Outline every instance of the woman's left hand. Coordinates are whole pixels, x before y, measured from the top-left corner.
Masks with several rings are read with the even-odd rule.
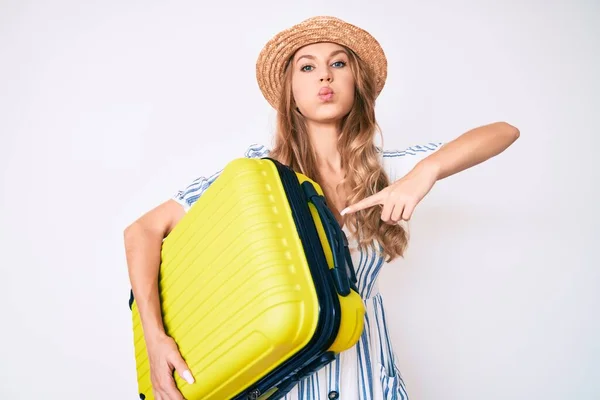
[[[401,220],[408,221],[411,217],[417,204],[427,195],[437,181],[437,173],[435,169],[428,165],[422,163],[418,165],[406,175],[381,191],[354,204],[341,211],[341,215],[354,212],[378,205],[382,205],[381,219],[388,224],[396,224]]]

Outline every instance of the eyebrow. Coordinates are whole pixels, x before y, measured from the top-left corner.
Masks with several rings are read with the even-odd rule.
[[[330,58],[340,53],[343,53],[347,55],[346,51],[342,49],[340,49],[332,52],[329,56]],[[302,58],[316,59],[315,58],[315,57],[309,54],[307,54],[299,57],[296,61],[297,64]]]

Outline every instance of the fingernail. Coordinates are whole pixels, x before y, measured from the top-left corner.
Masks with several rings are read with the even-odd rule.
[[[194,378],[192,376],[190,371],[188,370],[187,370],[183,372],[183,378],[190,384],[194,383]]]
[[[342,216],[348,212],[349,210],[349,208],[347,208],[343,209],[340,213],[341,216],[342,214]]]

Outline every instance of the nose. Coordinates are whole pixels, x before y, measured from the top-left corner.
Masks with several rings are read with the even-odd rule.
[[[332,75],[329,69],[325,69],[320,78],[320,81],[323,82],[325,81],[330,82],[332,81]]]

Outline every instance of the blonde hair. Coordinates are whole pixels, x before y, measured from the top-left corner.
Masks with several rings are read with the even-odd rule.
[[[355,97],[351,111],[341,121],[338,148],[341,155],[341,165],[346,174],[336,189],[345,186],[347,195],[346,202],[352,204],[380,191],[389,185],[389,179],[380,162],[381,150],[374,145],[375,132],[381,133],[375,117],[374,109],[376,96],[376,90],[374,76],[366,64],[352,51],[345,47],[355,82]],[[309,177],[322,186],[327,204],[332,205],[331,196],[321,184],[321,179],[317,166],[315,153],[311,145],[305,120],[296,107],[292,92],[292,73],[289,61],[285,71],[277,115],[277,125],[274,143],[270,156],[295,170]],[[368,246],[374,246],[375,241],[379,243],[381,252],[388,262],[403,256],[408,240],[408,234],[403,226],[384,223],[380,217],[381,208],[377,207],[370,208],[346,215],[344,222],[357,240],[360,249],[364,249]]]

